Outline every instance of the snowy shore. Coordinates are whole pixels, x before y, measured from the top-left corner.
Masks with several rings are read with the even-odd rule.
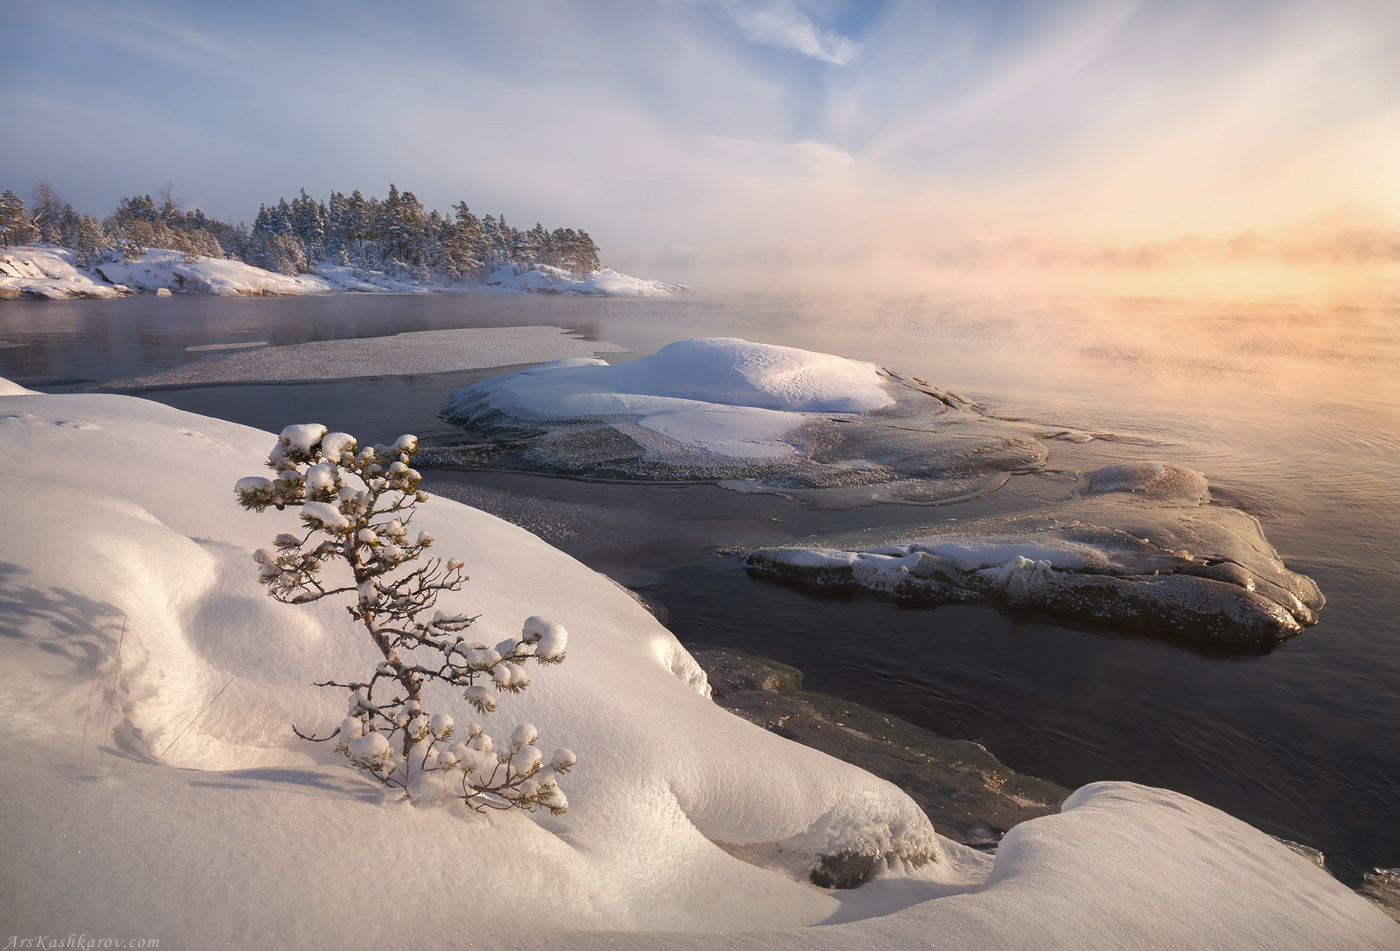
[[[313,273],[290,276],[271,272],[235,260],[203,258],[189,260],[179,251],[153,249],[132,260],[102,261],[87,269],[75,266],[73,250],[45,245],[32,245],[0,250],[0,298],[55,300],[79,298],[111,298],[140,293],[227,296],[296,296],[345,292],[368,293],[523,293],[623,297],[665,296],[688,287],[632,277],[606,267],[581,278],[546,264],[518,272],[514,267],[500,267],[480,281],[446,283],[430,277],[418,281],[322,262]]]
[[[1324,872],[1257,830],[1182,795],[1123,783],[1097,783],[1072,794],[1060,813],[1017,825],[993,858],[939,836],[911,799],[889,783],[746,722],[714,704],[705,675],[675,638],[622,589],[518,528],[444,499],[432,499],[421,515],[444,553],[463,558],[472,580],[461,596],[486,637],[510,635],[527,615],[546,614],[571,630],[567,662],[539,673],[528,692],[504,698],[492,729],[526,719],[579,754],[564,817],[479,816],[388,802],[326,751],[293,738],[287,723],[338,722],[342,704],[305,684],[362,669],[370,648],[349,634],[338,605],[277,605],[259,590],[251,552],[298,523],[293,513],[250,515],[233,504],[232,481],[259,471],[272,435],[120,395],[33,395],[0,383],[0,438],[13,480],[3,504],[8,530],[0,546],[5,700],[17,719],[0,747],[6,755],[2,926],[18,933],[152,934],[166,947],[267,944],[325,947],[398,943],[447,948],[487,936],[501,946],[996,948],[1393,948],[1397,926]],[[862,887],[831,891],[811,883],[837,871]],[[99,723],[112,700],[111,734]]]

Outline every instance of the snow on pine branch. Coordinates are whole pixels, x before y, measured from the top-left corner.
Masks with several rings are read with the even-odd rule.
[[[296,735],[319,743],[340,736],[336,749],[358,770],[417,801],[456,798],[475,809],[544,808],[561,815],[568,805],[557,779],[577,761],[569,749],[556,750],[547,763],[537,746],[538,731],[524,723],[499,747],[480,724],[472,723],[459,743],[452,715],[425,709],[425,688],[434,684],[460,690],[462,698],[481,715],[495,711],[497,692],[521,692],[531,683],[526,664],[557,664],[564,659],[568,633],[561,625],[539,617],[528,618],[519,636],[489,646],[465,636],[476,617],[435,608],[440,594],[458,592],[467,580],[462,560],[420,559],[436,540],[425,530],[410,536],[409,527],[427,496],[411,463],[418,447],[416,436],[404,435],[392,444],[359,448],[356,438],[315,423],[284,428],[266,463],[275,477],[247,477],[236,481],[235,494],[245,510],[299,508],[303,532],[277,534],[273,548],[255,551],[260,581],[277,601],[299,605],[335,595],[350,595],[346,611],[383,657],[367,680],[355,682],[324,681],[317,686],[340,688],[350,693],[347,716],[327,737]],[[327,585],[324,570],[340,562],[350,570],[346,583]]]

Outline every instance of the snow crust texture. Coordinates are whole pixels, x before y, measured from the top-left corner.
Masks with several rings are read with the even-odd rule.
[[[882,539],[865,538],[848,548],[838,539],[754,550],[745,560],[750,572],[817,586],[858,586],[921,603],[953,603],[989,599],[1115,626],[1126,631],[1213,644],[1272,644],[1314,624],[1325,600],[1311,579],[1288,570],[1265,538],[1257,520],[1239,510],[1209,504],[1208,482],[1201,473],[1170,463],[1120,464],[1081,475],[1079,497],[1034,513],[943,524]]]
[[[124,389],[257,381],[292,381],[443,372],[525,364],[599,352],[622,352],[626,349],[603,341],[582,341],[561,327],[471,328],[404,333],[391,336],[320,341],[237,352],[217,360],[192,363],[156,374],[111,382],[107,388]]]
[[[607,267],[579,279],[559,268],[543,265],[517,272],[514,267],[501,267],[482,280],[447,284],[437,280],[411,281],[340,265],[322,264],[311,274],[287,276],[229,259],[193,258],[173,250],[151,249],[136,258],[102,262],[85,271],[74,266],[74,251],[45,245],[31,245],[0,251],[0,296],[59,300],[81,297],[112,298],[140,292],[167,296],[174,292],[222,296],[298,296],[339,292],[400,293],[539,293],[570,296],[653,297],[690,289],[684,286],[632,277]]]
[[[939,838],[910,800],[893,785],[729,715],[708,699],[704,676],[674,637],[620,588],[515,526],[440,498],[425,504],[421,519],[443,553],[462,558],[472,579],[450,610],[471,610],[481,638],[512,636],[538,614],[569,629],[568,661],[524,693],[500,698],[499,723],[528,723],[578,754],[566,817],[474,813],[389,802],[326,749],[294,739],[288,725],[333,727],[343,716],[343,700],[308,683],[359,674],[376,656],[337,604],[281,605],[259,590],[253,553],[279,531],[296,532],[297,512],[252,514],[237,508],[228,486],[261,463],[275,436],[121,395],[0,396],[0,445],[8,476],[0,550],[0,698],[12,715],[3,738],[0,928],[20,934],[152,935],[169,947],[498,947],[852,948],[1393,948],[1400,933],[1389,919],[1303,858],[1251,827],[1181,795],[1120,783],[1085,787],[1057,815],[1022,824],[1006,836],[995,859]],[[812,885],[813,873],[847,877],[856,889],[832,890]]]
[[[1040,464],[1046,455],[1031,428],[988,418],[956,396],[911,384],[877,366],[837,356],[731,338],[699,338],[670,344],[649,357],[614,366],[596,359],[558,361],[478,383],[454,392],[440,415],[492,440],[488,445],[431,452],[420,458],[425,463],[495,466],[610,478],[669,480],[750,480],[759,485],[822,490],[874,486],[889,497],[907,499],[943,498],[971,491],[995,474]]]

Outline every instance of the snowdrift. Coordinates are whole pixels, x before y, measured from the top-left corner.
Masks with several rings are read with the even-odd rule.
[[[877,485],[893,498],[947,498],[971,491],[995,474],[1040,464],[1046,455],[1030,427],[987,418],[961,398],[909,382],[875,365],[821,353],[730,338],[701,338],[668,344],[652,356],[615,366],[594,358],[558,361],[478,383],[455,391],[440,415],[492,440],[487,445],[434,451],[423,461],[635,479],[753,480],[764,485],[824,489]]]
[[[569,746],[581,759],[566,788],[572,808],[560,818],[389,803],[325,749],[292,738],[288,724],[330,726],[343,716],[343,698],[307,684],[361,673],[375,658],[332,603],[292,607],[269,600],[256,582],[252,551],[297,525],[295,512],[252,514],[234,504],[232,482],[258,472],[274,436],[120,395],[0,395],[0,440],[7,472],[0,564],[0,659],[10,727],[4,739],[0,929],[22,934],[159,937],[162,947],[400,945],[439,949],[483,942],[517,949],[568,946],[790,947],[1394,948],[1396,925],[1312,864],[1247,825],[1179,795],[1123,783],[1085,787],[1060,814],[1014,828],[994,859],[941,839],[895,786],[731,716],[708,700],[705,677],[678,642],[623,590],[513,525],[443,499],[430,500],[420,515],[444,555],[462,557],[472,580],[460,596],[483,641],[515,633],[535,613],[565,624],[571,634],[566,662],[538,672],[527,692],[503,698],[488,731],[533,721],[546,743]],[[830,875],[861,888],[833,891],[810,884],[813,871]]]
[[[753,573],[816,586],[859,586],[925,604],[968,602],[985,598],[1106,624],[1128,631],[1211,644],[1271,644],[1313,625],[1325,600],[1311,579],[1287,570],[1253,517],[1239,510],[1208,504],[1208,483],[1202,474],[1170,463],[1119,464],[1081,475],[1080,497],[1033,513],[944,524],[882,540],[865,537],[851,549],[834,540],[758,549],[747,555],[746,565]]]

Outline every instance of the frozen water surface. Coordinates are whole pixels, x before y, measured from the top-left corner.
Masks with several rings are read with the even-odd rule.
[[[110,382],[106,385],[114,390],[243,382],[328,380],[394,374],[426,374],[556,360],[596,352],[624,352],[625,348],[603,342],[585,342],[559,327],[472,328],[411,332],[381,337],[317,341],[236,353],[215,361],[195,362],[154,374]],[[258,343],[209,345],[200,349],[257,347]]]

